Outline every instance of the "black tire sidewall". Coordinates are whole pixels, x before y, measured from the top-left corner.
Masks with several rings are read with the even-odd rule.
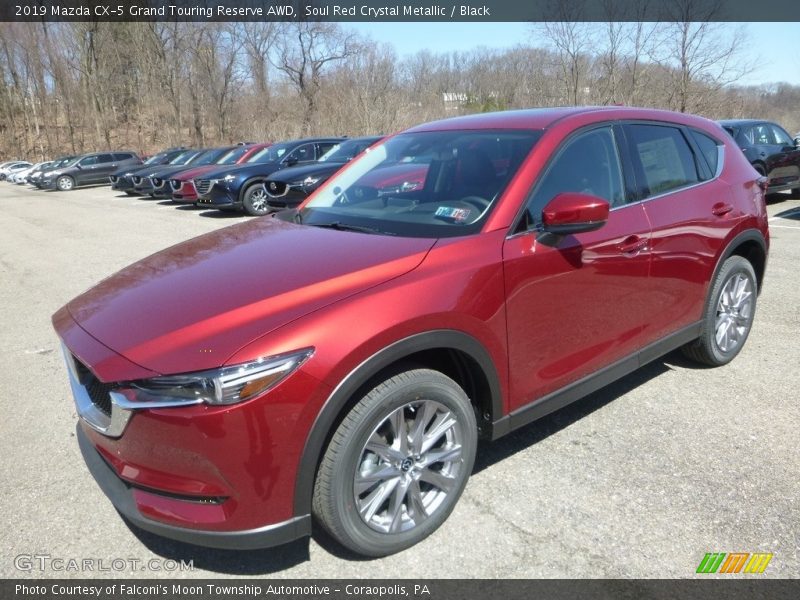
[[[735,358],[744,346],[750,334],[757,306],[758,284],[754,270],[750,262],[740,256],[730,256],[723,264],[715,279],[713,288],[708,301],[704,323],[702,343],[706,346],[714,363],[720,366],[726,364]],[[723,352],[718,346],[716,339],[716,325],[717,309],[723,289],[729,280],[738,273],[746,275],[750,280],[754,290],[753,307],[749,317],[747,329],[742,340],[734,349],[728,352]]]
[[[418,543],[437,529],[449,516],[462,493],[473,468],[477,442],[477,428],[473,411],[468,399],[456,383],[444,376],[435,379],[421,374],[414,376],[413,381],[408,384],[395,387],[378,400],[371,394],[363,400],[371,404],[360,422],[348,437],[334,469],[334,484],[332,488],[335,500],[335,512],[340,520],[345,539],[339,540],[352,550],[371,556],[382,556],[394,553]],[[457,417],[464,434],[462,449],[461,481],[448,495],[443,504],[422,524],[409,531],[393,534],[381,533],[370,528],[361,518],[356,507],[352,488],[356,469],[362,450],[368,438],[381,421],[398,408],[421,398],[438,401],[452,411]]]
[[[64,176],[60,176],[56,181],[56,186],[59,191],[69,191],[73,189],[75,184],[71,177],[66,175]],[[61,182],[69,180],[73,183],[68,187],[62,187]]]
[[[252,216],[263,216],[269,212],[268,208],[261,212],[255,210],[252,206],[252,195],[262,183],[257,182],[248,185],[244,191],[242,205],[246,213]]]

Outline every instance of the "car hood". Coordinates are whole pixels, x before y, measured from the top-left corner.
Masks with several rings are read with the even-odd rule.
[[[176,173],[170,178],[177,179],[184,181],[196,178],[209,172],[219,168],[219,165],[205,165],[203,166],[191,168]]]
[[[149,175],[153,171],[167,167],[169,165],[147,165],[136,164],[123,167],[112,173],[111,175],[118,177],[125,176],[128,172],[132,175]]]
[[[256,175],[268,175],[279,169],[282,165],[276,162],[266,162],[262,163],[256,163],[230,166],[213,171],[204,174],[204,178],[213,179],[220,179],[228,175],[232,175],[245,178]]]
[[[169,374],[214,368],[223,365],[234,353],[252,341],[304,315],[415,269],[421,262],[436,240],[380,236],[291,224],[271,218],[262,218],[239,225],[224,228],[161,251],[120,271],[70,302],[66,308],[80,327],[98,341],[142,367],[158,373]]]
[[[312,176],[330,176],[348,163],[324,162],[321,163],[312,163],[312,164],[286,168],[279,171],[270,176],[270,180],[286,183],[290,183],[298,181],[302,181],[306,178]]]
[[[143,170],[136,175],[143,177],[152,177],[166,179],[177,173],[193,168],[197,168],[190,165],[181,165],[177,166],[171,165],[164,165],[160,166],[156,166],[152,167],[148,170]]]

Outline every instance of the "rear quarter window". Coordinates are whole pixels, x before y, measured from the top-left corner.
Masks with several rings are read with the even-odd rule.
[[[702,177],[704,180],[713,177],[716,173],[719,166],[719,161],[720,155],[719,148],[722,144],[707,134],[691,129],[690,133],[709,169],[711,175]]]
[[[633,124],[626,127],[631,145],[640,199],[679,189],[700,181],[694,155],[689,144],[679,128],[662,125],[651,125]]]

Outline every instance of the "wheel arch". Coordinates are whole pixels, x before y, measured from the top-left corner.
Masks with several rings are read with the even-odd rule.
[[[736,255],[741,256],[750,262],[756,274],[757,282],[757,292],[760,294],[765,273],[768,253],[768,248],[766,240],[762,233],[757,230],[751,229],[740,233],[731,240],[719,257],[716,264],[713,275],[710,281],[714,281],[725,260],[732,256]]]
[[[317,469],[323,453],[340,422],[362,394],[381,380],[403,370],[406,365],[422,366],[439,371],[452,378],[465,390],[476,412],[480,437],[491,437],[491,424],[503,415],[503,402],[499,376],[489,353],[478,340],[466,333],[454,330],[437,330],[414,335],[391,344],[374,354],[351,371],[336,387],[322,406],[307,437],[298,465],[294,498],[294,515],[308,514],[311,510],[312,498]]]
[[[242,184],[239,189],[238,198],[239,203],[243,203],[245,194],[248,188],[255,184],[264,183],[268,176],[257,175],[245,180]]]

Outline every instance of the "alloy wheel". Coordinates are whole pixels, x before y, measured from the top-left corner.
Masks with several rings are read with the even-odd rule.
[[[754,288],[751,280],[742,273],[737,273],[725,283],[719,299],[715,324],[715,341],[721,351],[727,353],[735,350],[746,337],[750,326],[754,301]]]

